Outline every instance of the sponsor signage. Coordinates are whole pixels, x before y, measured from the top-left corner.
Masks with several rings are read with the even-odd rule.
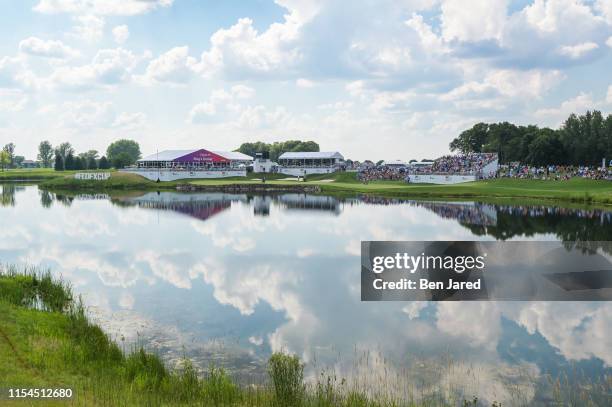
[[[74,176],[75,179],[80,180],[89,180],[102,181],[106,180],[110,178],[111,174],[107,172],[88,172],[86,173],[76,173]]]

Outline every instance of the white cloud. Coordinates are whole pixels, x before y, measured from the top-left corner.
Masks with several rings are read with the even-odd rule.
[[[62,89],[71,90],[86,90],[98,87],[104,87],[116,85],[120,83],[129,81],[131,77],[131,73],[139,60],[131,51],[120,48],[114,49],[105,49],[98,51],[90,64],[78,66],[63,66],[58,68],[52,73],[48,79],[49,86]]]
[[[573,59],[578,59],[587,54],[593,51],[598,48],[597,44],[593,42],[585,42],[579,44],[562,46],[559,51],[561,54]]]
[[[546,124],[553,126],[557,126],[572,113],[582,114],[589,109],[597,108],[597,104],[593,98],[592,94],[581,92],[580,94],[573,98],[567,100],[561,103],[560,106],[553,108],[544,108],[536,110],[534,114],[535,117],[541,120],[546,120]]]
[[[605,17],[608,24],[612,25],[612,1],[610,0],[596,0],[595,7],[601,14]]]
[[[29,100],[28,96],[20,90],[16,89],[4,89],[0,88],[0,111],[17,112],[23,110]]]
[[[99,15],[117,15],[128,16],[146,13],[161,7],[168,7],[172,5],[173,0],[40,0],[38,4],[33,9],[38,12],[51,14],[62,13],[80,14],[89,13]]]
[[[404,23],[418,34],[421,41],[422,47],[430,53],[443,53],[448,52],[448,47],[445,45],[443,40],[433,32],[432,27],[425,23],[423,17],[417,13],[413,13],[412,17]]]
[[[470,346],[486,348],[492,350],[496,348],[501,333],[500,312],[495,303],[481,302],[462,303],[450,302],[440,302],[437,308],[437,320],[436,325],[440,331],[449,335],[468,339]],[[479,324],[470,324],[469,321],[479,320]]]
[[[314,81],[303,78],[298,78],[296,81],[296,85],[297,87],[306,88],[311,88],[315,86],[316,85]]]
[[[263,345],[264,341],[262,337],[249,336],[248,341],[252,344],[256,346],[260,346]]]
[[[594,16],[590,7],[582,1],[570,0],[535,0],[533,3],[525,7],[523,11],[527,20],[530,24],[541,32],[550,33],[556,32],[563,29],[576,30],[575,33],[579,33],[584,26],[593,22]]]
[[[129,30],[127,25],[120,25],[113,28],[112,31],[113,36],[114,40],[117,44],[121,45],[125,43],[129,37]]]
[[[441,8],[442,12],[441,17],[443,38],[447,41],[453,40],[466,41],[475,41],[493,39],[499,39],[506,20],[507,0],[471,0],[468,7],[464,1],[458,0],[443,0]]]
[[[202,54],[199,70],[206,76],[222,71],[225,76],[232,77],[244,77],[244,75],[266,75],[274,71],[288,71],[300,60],[300,52],[296,47],[301,27],[317,13],[319,7],[315,3],[286,0],[276,2],[290,11],[284,17],[284,22],[271,24],[264,32],[260,33],[253,27],[253,21],[249,18],[242,18],[230,28],[217,30],[211,37],[211,48]]]
[[[128,131],[137,129],[143,127],[146,121],[146,115],[140,112],[130,113],[123,112],[117,113],[112,102],[107,101],[101,102],[88,99],[66,102],[59,105],[48,105],[39,110],[39,113],[48,115],[57,118],[57,125],[61,128],[69,128],[83,130],[101,128],[111,128],[122,129]]]
[[[65,45],[60,41],[49,40],[45,41],[36,37],[30,37],[19,42],[19,52],[30,55],[43,57],[61,59],[73,57],[78,55],[78,52],[71,48]]]
[[[189,81],[194,75],[197,63],[195,58],[189,56],[189,46],[174,47],[150,62],[142,79],[146,83],[166,83],[183,84]]]
[[[135,304],[135,299],[133,295],[131,293],[127,292],[123,292],[120,297],[118,303],[119,306],[124,309],[129,309],[129,310],[133,309],[133,308]]]
[[[610,36],[606,41],[606,45],[611,48],[612,48],[612,36]]]
[[[145,126],[146,122],[146,115],[141,112],[131,113],[127,113],[123,112],[116,116],[115,120],[113,122],[112,127],[127,130],[134,130],[139,129]]]
[[[612,337],[609,332],[610,321],[612,320],[612,307],[606,303],[595,306],[588,303],[534,302],[526,305],[519,313],[515,320],[522,325],[532,334],[537,331],[541,335],[566,358],[570,360],[582,360],[596,357],[604,361],[607,366],[612,365]]]
[[[154,275],[164,281],[166,281],[179,288],[190,289],[191,287],[191,277],[175,259],[179,256],[186,254],[177,250],[167,253],[159,254],[161,253],[151,250],[143,250],[143,251],[135,253],[134,257],[137,262],[144,262],[148,264],[153,274]]]
[[[201,123],[211,121],[215,115],[217,120],[224,119],[228,113],[239,113],[245,108],[241,105],[241,101],[255,97],[255,90],[245,85],[233,85],[228,92],[223,89],[218,89],[213,91],[208,101],[197,104],[191,110],[189,114],[189,121],[193,123]]]
[[[402,312],[403,312],[408,315],[409,319],[414,319],[419,317],[422,310],[426,308],[427,307],[429,303],[426,301],[412,301],[406,305],[402,308]]]
[[[40,82],[34,73],[25,66],[23,58],[15,57],[0,57],[0,88],[14,89],[18,88],[23,89],[35,89],[40,86]]]
[[[559,70],[547,71],[535,70],[525,71],[505,70],[491,70],[482,81],[469,81],[440,96],[440,100],[453,102],[458,108],[476,108],[501,109],[505,108],[505,104],[520,98],[540,99],[551,89],[560,83],[564,76]]]
[[[73,17],[73,20],[78,24],[73,27],[73,31],[68,34],[70,36],[87,42],[94,43],[99,41],[103,37],[105,24],[105,20],[101,17],[94,15],[84,15]]]
[[[606,98],[606,103],[611,104],[612,104],[612,86],[611,84],[608,88]]]
[[[242,111],[238,120],[238,126],[247,129],[260,129],[280,127],[285,127],[289,126],[293,116],[284,107],[268,108],[261,105],[256,106],[248,106]]]

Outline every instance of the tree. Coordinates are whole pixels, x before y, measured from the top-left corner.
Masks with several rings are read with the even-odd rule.
[[[86,166],[86,168],[90,170],[98,169],[98,164],[97,160],[93,157],[89,157]]]
[[[97,165],[96,161],[98,157],[98,151],[96,150],[89,150],[89,151],[82,153],[78,154],[81,159],[83,163],[83,168],[86,169],[96,169]],[[95,165],[91,166],[89,165],[93,163],[95,163]]]
[[[539,166],[543,166],[551,164],[561,164],[566,161],[565,152],[562,144],[557,133],[553,130],[549,129],[542,129],[537,136],[531,143],[529,147],[529,153],[525,161],[532,165]]]
[[[42,141],[39,145],[38,150],[38,154],[37,158],[41,163],[43,168],[47,168],[51,167],[52,162],[53,158],[53,147],[49,141]]]
[[[9,160],[10,161],[8,166],[11,167],[14,165],[15,153],[14,155],[15,149],[15,144],[13,143],[8,143],[3,147],[3,151],[4,151],[8,154]]]
[[[25,160],[25,158],[24,156],[20,156],[16,155],[14,158],[13,163],[14,166],[18,168],[21,167],[21,166]]]
[[[75,168],[75,160],[72,152],[69,152],[64,161],[64,169],[67,170],[74,170]]]
[[[464,131],[456,138],[449,145],[451,151],[459,151],[464,154],[472,152],[482,152],[483,147],[487,141],[488,135],[489,125],[484,123],[477,123],[470,129]]]
[[[507,122],[487,124],[483,123],[477,123],[470,129],[464,131],[450,143],[450,151],[458,151],[462,153],[479,152],[498,152],[500,164],[512,162],[519,162],[580,165],[589,165],[596,166],[600,165],[603,158],[612,159],[612,115],[605,116],[599,111],[588,111],[582,115],[572,114],[566,119],[560,129],[540,128],[534,125],[518,126]],[[555,154],[547,158],[545,154]]]
[[[277,161],[280,155],[281,155],[285,152],[316,152],[320,151],[320,147],[316,142],[312,141],[289,140],[282,142],[276,142],[269,144],[262,142],[248,143],[244,143],[239,147],[238,151],[245,154],[255,157],[257,153],[267,154],[272,161]]]
[[[68,156],[69,155],[73,155],[74,153],[74,149],[69,142],[64,142],[57,147],[55,151],[59,154],[64,162],[64,164],[66,160]]]
[[[10,165],[11,161],[11,160],[10,156],[8,152],[4,150],[1,150],[0,153],[0,166],[2,169],[2,171],[6,171],[4,170]]]
[[[104,169],[108,169],[110,168],[110,164],[107,159],[106,156],[102,156],[99,161],[98,166],[98,168],[102,170]]]
[[[270,149],[270,145],[263,142],[257,142],[253,143],[245,143],[241,144],[237,151],[250,156],[255,157],[257,153],[261,153],[268,154]]]
[[[51,207],[53,202],[53,198],[50,192],[46,190],[40,190],[39,189],[41,206],[45,208],[49,208]]]
[[[108,146],[106,155],[109,161],[117,168],[116,163],[121,164],[122,167],[134,164],[141,156],[140,148],[138,143],[132,140],[121,139]]]
[[[111,160],[112,166],[117,169],[123,168],[133,164],[134,163],[133,158],[129,153],[125,152],[122,152],[117,155]]]
[[[54,170],[57,171],[62,171],[65,169],[64,165],[64,161],[62,157],[58,151],[56,151],[55,154]]]
[[[73,170],[82,170],[84,169],[84,165],[83,160],[80,156],[78,156],[74,158]]]

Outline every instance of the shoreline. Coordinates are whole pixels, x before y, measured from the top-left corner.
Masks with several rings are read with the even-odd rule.
[[[322,370],[316,382],[309,382],[304,375],[305,363],[295,355],[277,352],[271,354],[267,361],[267,379],[261,384],[241,385],[224,367],[212,365],[204,371],[199,370],[188,357],[183,357],[180,367],[170,369],[158,354],[139,345],[125,350],[88,316],[87,310],[73,291],[70,282],[52,277],[51,273],[33,268],[19,269],[15,266],[4,267],[0,265],[0,362],[0,390],[37,388],[70,389],[70,400],[52,400],[58,405],[67,402],[71,405],[160,405],[287,406],[325,406],[412,407],[430,405],[427,399],[417,402],[413,402],[413,396],[402,399],[383,393],[371,395],[368,388],[356,382],[347,385],[344,379],[337,378]],[[35,402],[35,398],[10,399],[10,392],[0,396],[9,405],[16,405],[25,401]],[[321,403],[321,386],[325,386],[326,403]],[[444,399],[437,398],[439,405],[454,405]]]
[[[407,199],[498,200],[521,199],[612,206],[612,182],[579,178],[562,181],[502,178],[449,185],[419,184],[407,184],[401,181],[375,181],[365,184],[357,180],[354,173],[337,173],[318,176],[309,176],[305,182],[287,180],[287,175],[277,174],[266,174],[267,182],[261,183],[261,174],[250,174],[244,178],[185,180],[166,182],[154,182],[137,175],[112,171],[109,179],[104,181],[78,180],[72,178],[70,173],[56,173],[52,171],[46,171],[35,177],[28,177],[28,181],[16,181],[24,178],[22,173],[20,177],[11,177],[0,173],[0,181],[36,183],[40,189],[56,192],[89,192],[154,191],[203,192],[272,193],[285,192],[323,194],[337,196],[355,195],[359,194],[389,198]]]
[[[323,367],[312,381],[305,376],[305,363],[298,356],[274,351],[267,360],[267,375],[263,382],[256,384],[242,384],[224,367],[212,364],[206,369],[200,369],[184,355],[179,366],[171,369],[155,351],[136,344],[125,349],[96,323],[92,321],[86,308],[73,290],[70,282],[53,276],[50,271],[31,267],[4,266],[0,263],[0,367],[0,390],[36,388],[71,389],[70,400],[53,399],[53,404],[88,405],[181,405],[274,406],[413,407],[434,405],[451,406],[462,400],[461,405],[476,405],[475,401],[482,388],[475,388],[474,394],[449,393],[454,389],[440,382],[432,391],[416,386],[408,393],[400,393],[392,386],[381,392],[372,391],[370,385],[339,376]],[[603,401],[610,390],[609,384],[594,388],[600,378],[585,378],[583,382],[565,383],[551,381],[540,397],[553,392],[559,401],[568,400],[577,392]],[[25,401],[36,402],[33,398],[11,399],[0,393],[7,405],[20,405]],[[444,359],[445,363],[439,366],[434,359],[427,370],[442,375],[448,359]],[[544,377],[524,377],[522,385],[537,386]],[[419,369],[414,365],[409,365],[409,369]],[[377,387],[382,388],[385,382],[380,382]]]

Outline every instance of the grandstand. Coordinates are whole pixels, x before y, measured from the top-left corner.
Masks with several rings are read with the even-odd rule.
[[[325,174],[335,172],[344,168],[344,157],[338,152],[286,152],[279,156],[278,165],[279,163],[278,172],[289,175],[298,176],[302,176],[312,174]]]
[[[449,155],[441,157],[434,161],[413,162],[407,166],[399,165],[393,165],[389,162],[384,162],[378,166],[359,169],[357,178],[363,182],[367,182],[379,180],[403,180],[414,183],[451,184],[495,177],[499,168],[497,153],[471,153],[463,155]]]
[[[444,156],[435,160],[431,166],[416,168],[411,168],[409,172],[409,182],[414,183],[453,184],[457,183],[468,182],[495,177],[499,168],[498,161],[498,155],[495,153],[467,153],[469,154],[451,155]]]

